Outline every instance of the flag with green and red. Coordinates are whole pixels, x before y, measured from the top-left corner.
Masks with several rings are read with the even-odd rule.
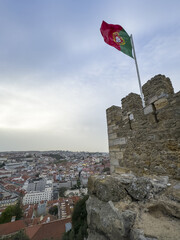
[[[119,25],[109,24],[104,21],[103,20],[100,30],[105,42],[110,45],[114,47],[120,51],[121,51],[129,56],[133,58],[132,51],[132,47],[131,40],[129,36],[125,30]]]

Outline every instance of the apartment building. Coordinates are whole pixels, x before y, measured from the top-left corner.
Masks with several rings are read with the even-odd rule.
[[[28,191],[27,192],[23,198],[23,203],[24,205],[29,204],[33,204],[38,203],[42,201],[48,201],[52,200],[53,196],[53,187],[52,180],[40,179],[35,179],[33,180],[29,180],[29,183],[27,187]]]

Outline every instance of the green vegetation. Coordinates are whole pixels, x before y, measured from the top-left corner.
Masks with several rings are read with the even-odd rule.
[[[76,189],[80,189],[81,187],[81,182],[79,177],[77,180],[77,184],[75,185],[73,185],[72,189],[71,187],[72,190]]]
[[[57,160],[63,159],[63,157],[61,155],[57,154],[44,154],[44,156],[46,156],[54,158]]]
[[[67,160],[63,159],[65,158],[58,154],[44,154],[44,156],[50,157],[55,159],[54,163],[57,164],[61,164],[59,163],[63,164],[61,163],[67,163]]]
[[[79,177],[77,180],[77,187],[79,190],[81,186],[81,182]]]
[[[5,165],[4,161],[3,163],[0,163],[0,168],[4,167]]]
[[[65,164],[68,163],[66,162],[68,161],[63,159],[63,160],[58,159],[60,160],[55,160],[54,163],[57,164],[61,164],[59,163],[63,164],[61,163]]]
[[[32,158],[34,156],[31,154],[29,154],[24,157],[26,158]]]
[[[65,197],[65,195],[64,194],[67,189],[66,187],[61,187],[59,191],[59,196],[61,197]]]
[[[58,213],[58,207],[56,206],[51,206],[53,207],[49,208],[49,213],[52,215],[56,216]]]
[[[11,221],[12,216],[16,216],[16,220],[22,219],[21,218],[23,214],[20,204],[20,202],[17,203],[17,204],[13,206],[13,205],[7,207],[2,213],[0,217],[0,224],[6,223]]]
[[[14,235],[13,236],[0,238],[0,239],[7,240],[30,240],[28,236],[27,236],[23,230],[21,230]]]
[[[63,236],[62,240],[83,240],[88,237],[87,228],[87,215],[86,206],[86,202],[88,198],[88,196],[85,196],[84,198],[77,202],[74,208],[74,210],[72,216],[72,229],[63,235]]]
[[[11,239],[12,240],[30,240],[28,236],[26,235],[24,231],[20,230],[22,231],[20,231],[14,235]]]

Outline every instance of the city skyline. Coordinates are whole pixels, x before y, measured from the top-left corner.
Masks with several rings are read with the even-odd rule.
[[[180,30],[179,1],[165,2],[161,0],[148,2],[141,1],[100,1],[96,2],[74,1],[56,1],[51,2],[46,0],[32,1],[23,1],[1,0],[0,5],[0,29],[1,33],[0,42],[0,151],[21,151],[38,150],[42,151],[55,150],[61,150],[98,152],[108,152],[108,141],[106,119],[106,109],[113,105],[121,106],[121,99],[131,92],[139,93],[138,83],[135,66],[133,59],[104,43],[100,31],[100,27],[103,20],[109,23],[121,25],[128,33],[133,35],[142,84],[158,74],[163,74],[171,79],[175,92],[179,91],[180,85],[179,77],[180,73],[179,65],[180,45]]]

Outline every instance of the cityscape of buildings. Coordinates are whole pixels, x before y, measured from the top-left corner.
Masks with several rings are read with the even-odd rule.
[[[109,155],[105,153],[73,152],[67,151],[52,151],[42,152],[33,151],[29,152],[0,152],[0,216],[5,209],[9,206],[14,205],[20,202],[23,212],[23,217],[19,220],[15,221],[16,219],[12,217],[11,222],[3,224],[4,228],[1,228],[2,224],[0,224],[0,236],[9,236],[23,229],[31,240],[48,238],[47,233],[45,237],[41,232],[45,225],[48,230],[49,237],[59,238],[63,233],[71,228],[71,217],[75,203],[81,198],[87,194],[87,188],[88,178],[90,175],[109,174],[110,166]],[[58,232],[53,231],[54,227],[52,226],[58,226]]]

